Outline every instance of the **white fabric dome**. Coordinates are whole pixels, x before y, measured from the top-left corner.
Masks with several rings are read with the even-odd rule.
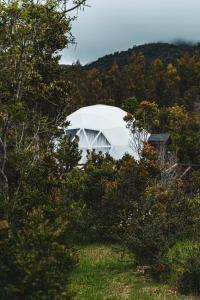
[[[71,135],[73,138],[76,134],[79,138],[79,149],[82,150],[82,160],[78,163],[83,164],[86,162],[87,150],[93,150],[104,153],[108,152],[114,159],[118,159],[122,158],[125,153],[129,153],[136,159],[138,159],[138,154],[132,149],[131,144],[131,139],[130,132],[128,128],[126,128],[126,122],[123,120],[127,113],[121,109],[113,106],[101,105],[94,105],[92,106],[84,107],[76,111],[67,117],[67,121],[71,122],[66,131],[66,133]]]

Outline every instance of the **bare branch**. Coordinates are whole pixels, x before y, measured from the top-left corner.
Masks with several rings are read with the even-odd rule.
[[[64,13],[68,13],[79,8],[81,6],[86,4],[86,0],[83,0],[74,6],[70,8],[65,10]]]

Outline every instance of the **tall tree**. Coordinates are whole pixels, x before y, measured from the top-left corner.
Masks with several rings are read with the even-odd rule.
[[[164,82],[163,84],[162,101],[163,105],[168,106],[172,106],[179,103],[178,102],[178,101],[180,93],[180,77],[177,70],[175,66],[171,64],[170,63],[167,67],[166,72],[165,70],[163,78]]]
[[[119,68],[117,64],[116,63],[111,66],[110,70],[106,73],[104,81],[106,92],[106,98],[110,99],[114,99],[115,103],[117,106],[121,106],[123,90],[123,87],[121,83],[121,73]]]
[[[79,157],[77,145],[64,136],[63,126],[65,126],[66,109],[69,101],[68,90],[62,69],[59,65],[59,57],[58,52],[68,45],[72,39],[70,31],[71,25],[71,18],[64,13],[68,10],[61,9],[61,2],[53,1],[36,1],[22,0],[0,3],[0,150],[0,223],[5,225],[0,228],[0,234],[2,250],[0,256],[1,261],[0,274],[0,299],[69,299],[68,286],[68,274],[77,260],[73,250],[67,243],[68,225],[68,218],[63,191],[65,179],[69,171],[77,164]],[[74,1],[78,7],[84,1]]]
[[[128,98],[134,95],[140,102],[145,96],[145,58],[143,54],[144,53],[141,53],[137,54],[133,53],[130,58],[130,63],[126,66],[123,68],[121,76],[123,87],[125,89],[124,93],[124,99]]]
[[[157,104],[155,102],[143,101],[142,102],[135,106],[135,108],[131,115],[129,112],[125,118],[126,123],[127,121],[127,127],[129,128],[133,138],[132,139],[132,145],[131,145],[141,159],[142,155],[142,151],[144,143],[146,143],[148,139],[149,133],[151,133],[155,128],[159,126],[159,117],[160,111]]]

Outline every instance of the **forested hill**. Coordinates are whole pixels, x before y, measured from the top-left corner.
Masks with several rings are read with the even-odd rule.
[[[83,106],[98,104],[114,105],[125,109],[124,104],[129,98],[134,97],[140,102],[146,99],[153,102],[156,102],[159,106],[164,108],[176,105],[183,105],[191,112],[200,116],[200,44],[196,45],[185,44],[177,45],[159,43],[140,46],[124,52],[106,56],[84,67],[78,62],[70,67],[66,67],[64,71],[64,76],[70,83],[70,87],[69,92],[71,101],[69,109],[71,112]]]
[[[103,70],[109,70],[114,63],[115,63],[121,68],[128,64],[132,53],[135,52],[136,54],[141,52],[144,54],[147,64],[151,63],[154,59],[160,58],[164,64],[174,63],[177,58],[178,58],[186,52],[191,53],[195,51],[200,51],[200,43],[196,44],[179,43],[175,44],[163,43],[153,43],[136,46],[125,51],[120,52],[116,52],[112,54],[106,55],[93,62],[86,65],[85,68],[90,69],[95,68]]]

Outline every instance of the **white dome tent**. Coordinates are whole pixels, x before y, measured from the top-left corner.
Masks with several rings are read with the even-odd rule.
[[[86,163],[87,159],[87,150],[91,151],[94,150],[98,153],[99,152],[105,153],[108,152],[114,159],[118,159],[122,158],[125,153],[129,153],[131,155],[136,159],[138,159],[138,155],[136,151],[135,152],[131,146],[131,137],[129,129],[126,126],[126,122],[123,120],[127,113],[121,109],[113,106],[101,105],[94,105],[92,106],[84,107],[76,111],[67,117],[67,119],[70,123],[65,132],[73,137],[78,136],[79,140],[79,148],[82,152],[82,158],[79,163],[82,164]]]

